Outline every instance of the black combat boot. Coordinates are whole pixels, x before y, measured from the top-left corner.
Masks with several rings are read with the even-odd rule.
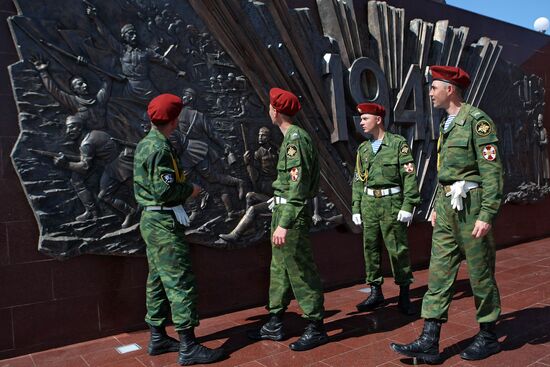
[[[148,346],[148,354],[152,356],[158,355],[171,352],[178,352],[179,350],[180,342],[177,340],[167,335],[164,327],[160,327],[149,325],[150,329],[150,340]]]
[[[294,342],[289,345],[290,349],[294,351],[304,351],[312,349],[324,344],[328,343],[328,336],[325,330],[322,319],[317,321],[311,321],[307,326],[304,332],[298,340]]]
[[[223,358],[225,354],[222,348],[211,349],[199,344],[196,340],[194,333],[194,328],[190,328],[179,332],[180,340],[180,344],[178,362],[181,365],[206,364],[215,362]]]
[[[400,312],[406,315],[412,315],[415,313],[414,312],[411,305],[409,291],[409,285],[402,285],[404,286],[400,286],[400,290],[398,304],[398,308]]]
[[[390,346],[394,351],[399,353],[408,357],[423,359],[427,364],[435,364],[440,363],[439,343],[441,324],[440,320],[430,319],[426,319],[424,325],[422,333],[418,339],[409,344],[404,344],[391,343]]]
[[[271,314],[269,321],[263,325],[260,329],[251,330],[247,332],[247,336],[251,339],[256,340],[268,340],[279,341],[283,340],[285,336],[283,330],[282,314]]]
[[[382,292],[381,285],[371,284],[371,292],[368,298],[363,301],[356,306],[359,312],[364,312],[372,310],[381,305],[384,304],[385,300]]]
[[[489,323],[480,323],[480,330],[470,345],[465,350],[460,353],[460,358],[467,360],[481,360],[499,352],[501,349],[495,330],[495,322],[491,322]]]

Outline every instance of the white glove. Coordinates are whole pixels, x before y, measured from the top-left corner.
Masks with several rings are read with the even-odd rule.
[[[405,223],[407,223],[411,221],[413,216],[412,213],[405,211],[401,210],[398,212],[397,221],[399,221]]]
[[[269,203],[268,208],[271,211],[273,211],[275,204],[274,197],[272,197],[266,202]]]
[[[361,215],[359,214],[353,214],[352,216],[352,220],[354,223],[354,224],[358,225],[358,226],[362,224],[362,222]]]
[[[456,182],[451,185],[451,191],[447,195],[447,196],[451,195],[451,204],[452,208],[461,211],[463,208],[463,201],[462,199],[467,197],[467,193],[468,189],[465,186],[466,181],[462,180]]]
[[[176,216],[176,220],[181,224],[187,227],[191,226],[190,225],[189,217],[188,216],[182,205],[178,205],[178,206],[172,208],[172,210]]]

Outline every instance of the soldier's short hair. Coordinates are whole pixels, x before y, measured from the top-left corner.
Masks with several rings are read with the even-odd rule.
[[[84,123],[84,122],[83,118],[77,115],[68,115],[65,122],[66,125],[74,124],[78,124],[83,125]]]
[[[271,131],[268,127],[262,127],[259,129],[259,133],[264,133],[268,135],[270,135]]]
[[[124,37],[127,32],[132,31],[130,30],[136,31],[136,29],[134,25],[132,24],[125,24],[121,29],[120,33],[122,38],[123,37]]]
[[[79,80],[79,79],[85,82],[85,79],[83,77],[79,76],[74,76],[69,79],[69,83],[71,90],[75,91],[74,90],[74,89],[73,85],[74,81]]]

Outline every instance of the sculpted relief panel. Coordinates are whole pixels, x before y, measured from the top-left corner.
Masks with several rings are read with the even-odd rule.
[[[387,106],[386,127],[406,137],[414,153],[423,202],[415,214],[415,220],[425,220],[430,210],[435,184],[436,143],[441,116],[429,104],[426,67],[431,64],[460,65],[471,73],[473,82],[466,97],[468,102],[482,107],[497,122],[505,162],[507,202],[535,201],[548,191],[547,135],[543,125],[544,91],[540,77],[523,73],[519,68],[499,58],[501,46],[496,41],[485,38],[467,46],[467,27],[453,27],[443,20],[434,24],[415,19],[406,25],[403,11],[375,1],[358,1],[355,7],[341,1],[317,0],[318,15],[310,8],[289,9],[284,1],[236,1],[228,2],[188,0],[41,1],[17,0],[18,15],[8,19],[21,60],[10,67],[13,89],[18,107],[21,134],[11,156],[40,227],[40,251],[60,259],[85,253],[127,255],[144,252],[138,226],[140,211],[132,196],[132,169],[134,148],[150,127],[145,112],[148,101],[160,93],[171,92],[183,97],[185,106],[171,140],[183,161],[186,178],[204,187],[199,197],[185,204],[192,223],[186,232],[191,243],[222,248],[235,248],[254,244],[266,238],[271,214],[268,208],[281,134],[272,127],[267,112],[267,92],[272,85],[292,90],[301,97],[304,108],[296,121],[313,135],[320,152],[322,190],[311,204],[315,231],[343,224],[357,232],[350,219],[351,188],[356,148],[364,138],[359,132],[354,105],[370,100]],[[355,8],[365,9],[368,18],[362,21]],[[500,95],[485,96],[486,89],[496,90]]]

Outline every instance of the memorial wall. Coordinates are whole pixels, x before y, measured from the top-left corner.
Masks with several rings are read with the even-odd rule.
[[[357,146],[364,140],[354,105],[365,100],[383,104],[389,112],[384,123],[389,130],[405,136],[413,152],[422,199],[408,233],[414,267],[427,265],[432,227],[425,221],[431,210],[436,182],[435,170],[441,113],[432,109],[428,96],[430,77],[426,67],[435,63],[463,67],[472,76],[472,84],[465,94],[466,101],[485,110],[496,123],[505,175],[505,201],[495,227],[497,243],[504,246],[548,235],[550,176],[546,130],[550,113],[548,103],[550,42],[547,36],[432,1],[417,1],[410,10],[406,1],[275,1],[271,2],[174,0],[17,1],[0,1],[1,64],[0,95],[4,112],[0,118],[0,202],[0,359],[88,339],[144,327],[144,289],[147,267],[138,225],[140,212],[132,194],[132,165],[134,149],[149,127],[145,112],[148,100],[165,91],[181,95],[185,103],[176,133],[170,138],[185,165],[185,176],[203,188],[199,198],[185,204],[192,223],[185,232],[190,243],[199,290],[199,311],[207,316],[261,303],[266,299],[270,250],[267,238],[270,216],[268,207],[281,133],[272,127],[266,110],[269,87],[278,86],[296,92],[304,108],[296,120],[313,136],[321,158],[321,189],[311,204],[314,252],[326,289],[362,281],[364,271],[360,230],[351,221],[351,190]]]

